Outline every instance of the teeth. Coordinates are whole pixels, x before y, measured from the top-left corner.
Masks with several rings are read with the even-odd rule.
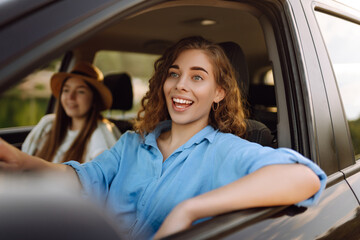
[[[175,103],[186,104],[191,104],[192,102],[193,101],[178,98],[173,98],[173,100]]]

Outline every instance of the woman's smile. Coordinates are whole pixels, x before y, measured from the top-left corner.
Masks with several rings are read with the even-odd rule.
[[[69,78],[64,84],[61,95],[60,99],[64,109],[67,115],[74,120],[76,118],[85,118],[92,107],[93,95],[92,91],[88,85],[86,84],[84,80],[76,78]]]
[[[184,111],[188,109],[193,103],[193,101],[191,100],[186,99],[178,97],[174,97],[172,98],[173,102],[173,106],[174,110],[179,111]]]

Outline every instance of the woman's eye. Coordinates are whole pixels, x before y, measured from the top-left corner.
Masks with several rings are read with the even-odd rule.
[[[171,71],[169,75],[171,76],[169,77],[178,78],[179,76],[179,74],[172,72]]]
[[[203,78],[201,76],[197,75],[196,75],[192,78],[194,78],[194,80],[200,81],[198,80],[203,80]]]
[[[62,92],[64,93],[68,93],[70,91],[67,89],[63,89]]]

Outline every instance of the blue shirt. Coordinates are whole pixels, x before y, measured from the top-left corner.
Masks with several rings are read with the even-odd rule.
[[[326,175],[317,165],[293,150],[282,148],[274,149],[250,142],[234,135],[220,132],[209,126],[204,128],[183,145],[176,150],[163,163],[163,157],[157,145],[156,140],[162,132],[171,129],[171,121],[166,121],[159,124],[155,130],[143,138],[138,134],[131,132],[125,133],[111,149],[106,151],[90,162],[81,165],[77,162],[73,161],[66,163],[76,170],[85,192],[90,197],[105,204],[111,213],[115,216],[125,233],[136,239],[147,238],[153,235],[158,229],[165,218],[176,205],[185,200],[228,184],[267,165],[278,164],[300,163],[308,166],[318,175],[321,182],[321,190],[310,198],[297,205],[306,206],[315,204],[326,184]]]

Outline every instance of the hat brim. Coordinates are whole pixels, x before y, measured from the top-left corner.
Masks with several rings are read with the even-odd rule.
[[[112,95],[109,89],[101,82],[93,78],[91,78],[81,75],[72,73],[60,72],[55,74],[54,74],[51,79],[51,84],[50,82],[52,92],[55,97],[55,98],[59,98],[60,93],[62,85],[64,80],[70,78],[68,77],[73,77],[78,78],[83,80],[95,88],[98,92],[102,101],[101,107],[100,110],[105,110],[111,108],[112,102]]]

